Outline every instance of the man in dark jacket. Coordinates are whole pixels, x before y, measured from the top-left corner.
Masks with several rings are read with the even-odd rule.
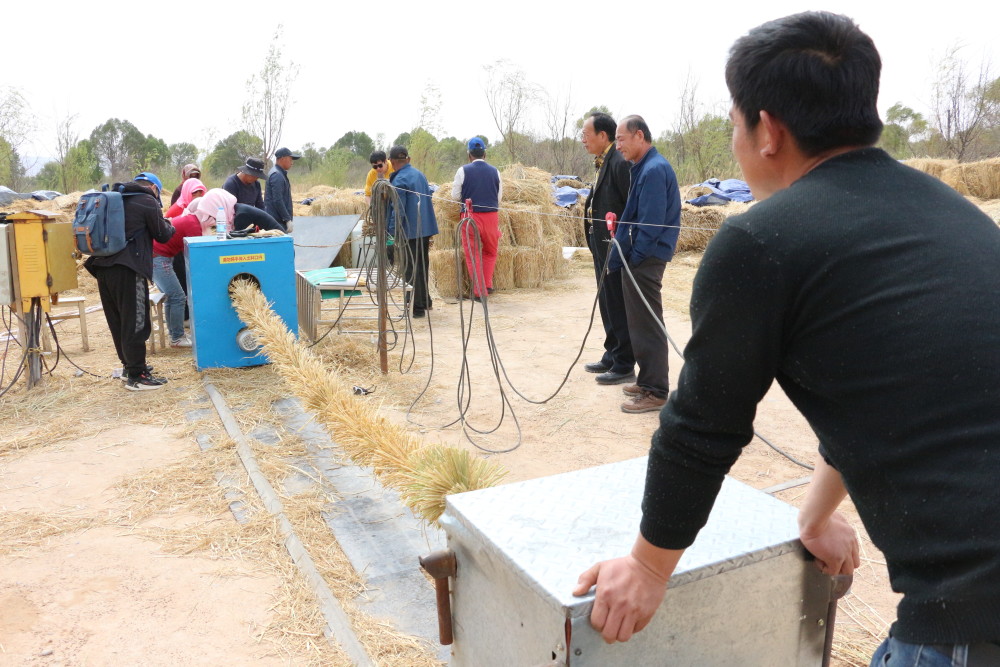
[[[154,240],[164,244],[174,235],[174,228],[163,218],[160,200],[160,180],[152,173],[140,173],[133,182],[114,185],[123,195],[125,231],[128,242],[125,248],[116,254],[104,257],[90,256],[83,265],[96,278],[105,315],[124,373],[126,389],[136,391],[158,389],[166,383],[166,379],[153,376],[146,364],[146,346],[151,330],[148,281],[153,279],[152,245]]]
[[[586,372],[597,373],[596,381],[601,384],[633,383],[635,379],[634,370],[635,362],[628,330],[620,270],[609,272],[602,278],[610,247],[610,233],[605,222],[606,213],[613,212],[619,219],[627,201],[630,182],[630,166],[614,146],[616,123],[610,115],[597,112],[585,120],[582,130],[582,144],[595,158],[596,178],[585,204],[585,233],[592,254],[599,292],[598,297],[600,313],[605,332],[604,353],[600,361],[584,364]]]
[[[264,210],[285,228],[289,230],[293,217],[293,211],[290,184],[287,173],[292,166],[294,160],[300,159],[301,155],[294,153],[288,148],[282,147],[275,152],[275,163],[268,175]]]
[[[238,203],[253,206],[264,211],[265,207],[259,179],[265,177],[263,161],[257,158],[248,158],[245,164],[238,169],[236,173],[229,176],[224,183],[223,189],[229,192],[236,197]]]
[[[673,168],[652,145],[649,127],[640,116],[633,115],[621,120],[616,131],[616,146],[624,158],[632,163],[629,195],[614,238],[622,249],[623,256],[613,248],[609,261],[609,271],[621,269],[626,262],[631,272],[622,271],[622,285],[631,344],[639,369],[636,384],[624,388],[625,393],[633,398],[620,406],[623,412],[630,413],[657,411],[665,404],[669,389],[667,352],[668,346],[662,315],[661,286],[665,266],[672,258],[679,232],[680,220],[680,194]]]
[[[732,98],[733,152],[758,204],[725,222],[707,249],[695,279],[691,301],[692,333],[678,387],[662,412],[649,454],[640,530],[629,556],[604,562],[581,576],[577,594],[598,583],[591,620],[607,641],[624,641],[647,625],[680,558],[705,523],[725,475],[752,437],[756,407],[776,379],[819,437],[815,469],[797,520],[802,542],[824,574],[851,574],[861,563],[853,526],[835,510],[848,493],[875,546],[883,553],[893,590],[902,593],[893,627],[871,661],[871,666],[1000,666],[1000,487],[995,480],[1000,464],[1000,272],[1000,230],[989,217],[939,180],[905,166],[875,146],[882,129],[877,107],[881,61],[872,39],[846,16],[810,11],[766,23],[739,39],[731,49],[725,77]],[[890,183],[896,196],[886,199],[882,185]]]

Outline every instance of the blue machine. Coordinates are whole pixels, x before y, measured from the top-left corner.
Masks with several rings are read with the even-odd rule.
[[[255,338],[239,318],[229,296],[229,285],[236,277],[245,277],[257,282],[275,312],[293,333],[298,333],[293,240],[291,236],[256,239],[238,239],[218,240],[214,237],[185,237],[185,255],[187,259],[187,278],[194,360],[197,369],[253,366],[268,363],[266,356],[262,354]]]

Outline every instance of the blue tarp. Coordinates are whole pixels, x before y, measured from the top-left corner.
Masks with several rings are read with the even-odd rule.
[[[749,187],[744,181],[737,179],[730,179],[722,180],[714,178],[701,183],[695,187],[707,187],[713,192],[688,200],[688,203],[696,206],[719,205],[724,205],[731,202],[748,202],[754,200]]]
[[[587,188],[576,189],[569,186],[564,186],[560,187],[554,187],[552,196],[555,203],[559,206],[567,208],[576,203],[580,195],[585,197],[589,195],[591,189]]]

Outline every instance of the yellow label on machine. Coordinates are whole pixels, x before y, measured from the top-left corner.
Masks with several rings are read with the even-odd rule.
[[[265,253],[254,253],[252,254],[221,256],[219,258],[220,264],[226,264],[250,262],[258,262],[265,261]]]

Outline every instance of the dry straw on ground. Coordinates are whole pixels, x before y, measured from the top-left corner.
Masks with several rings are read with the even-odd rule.
[[[354,194],[354,190],[334,190],[332,193],[324,194],[316,197],[309,208],[311,216],[324,216],[347,215],[353,214],[364,215],[369,207],[363,195]],[[316,186],[325,188],[329,186]]]
[[[915,159],[904,160],[903,163],[915,169],[922,171],[940,179],[943,173],[948,169],[957,165],[958,161],[954,159],[913,158]]]
[[[351,387],[326,369],[311,351],[300,344],[270,308],[263,294],[254,286],[241,281],[233,287],[233,301],[240,317],[256,334],[271,362],[307,409],[314,411],[318,417],[335,435],[339,444],[355,462],[372,467],[383,482],[399,490],[404,500],[416,514],[428,521],[436,521],[444,497],[436,498],[430,489],[444,493],[493,486],[506,474],[497,464],[479,459],[464,450],[457,450],[448,456],[466,463],[449,469],[460,476],[443,482],[439,477],[442,473],[429,462],[441,456],[439,446],[423,446],[418,438],[379,414],[376,409],[354,395]]]
[[[962,194],[988,200],[1000,198],[1000,157],[976,162],[956,165],[944,171],[939,178]]]

